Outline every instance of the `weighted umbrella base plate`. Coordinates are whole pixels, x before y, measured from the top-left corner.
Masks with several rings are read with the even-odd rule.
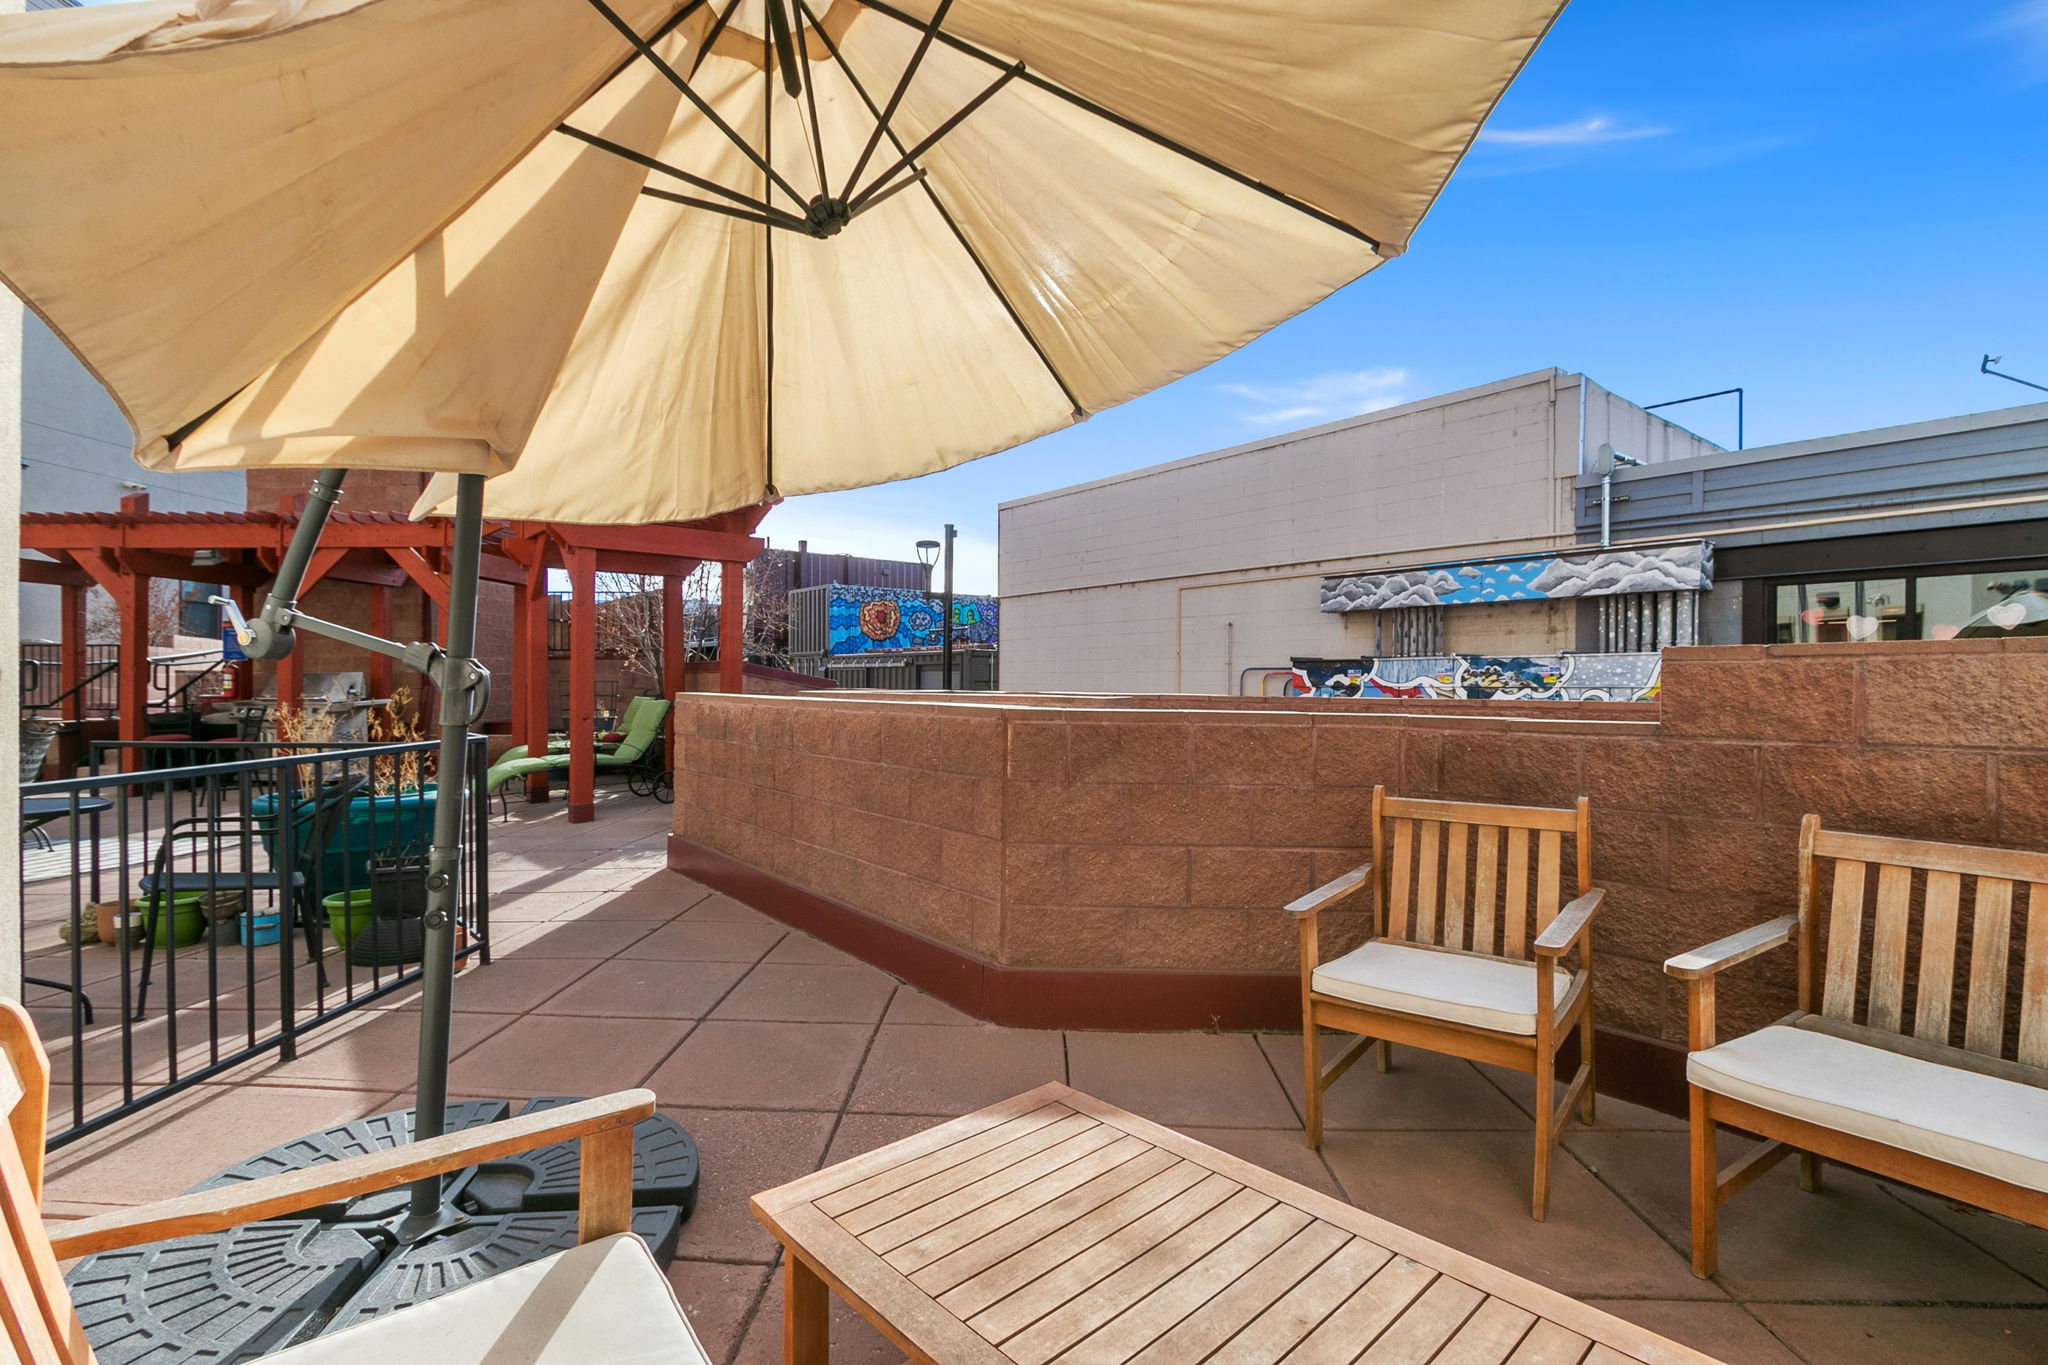
[[[394,1231],[410,1200],[405,1187],[321,1207],[292,1218],[89,1257],[66,1276],[91,1343],[105,1365],[240,1362],[455,1289],[575,1245],[579,1143],[571,1141],[470,1168],[444,1180],[449,1226],[405,1246]],[[682,1224],[695,1206],[699,1155],[687,1132],[668,1117],[654,1116],[635,1127],[633,1228],[664,1267],[674,1259]],[[399,1146],[413,1138],[413,1111],[406,1108],[310,1133],[228,1167],[195,1188],[219,1188]],[[493,1100],[450,1103],[444,1130],[454,1133],[510,1118],[511,1102]],[[519,1112],[532,1113],[576,1102],[568,1096],[529,1101]]]

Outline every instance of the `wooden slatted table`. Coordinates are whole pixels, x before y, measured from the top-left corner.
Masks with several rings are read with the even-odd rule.
[[[1167,1365],[1337,1362],[1460,1365],[1614,1365],[1627,1361],[1714,1364],[1704,1355],[1060,1084],[1051,1084],[756,1196],[751,1208],[785,1246],[785,1357],[789,1365],[822,1365],[827,1359],[827,1288],[841,1295],[913,1360],[931,1365],[1041,1365],[1055,1361]]]

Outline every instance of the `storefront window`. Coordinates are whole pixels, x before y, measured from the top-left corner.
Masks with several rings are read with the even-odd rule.
[[[2048,601],[2048,563],[1999,572],[1778,584],[1774,591],[1774,641],[1781,643],[1818,643],[1905,639],[1944,639],[2011,630],[2041,614],[2030,609],[2024,615],[2012,604]],[[2016,624],[2010,625],[1993,615],[1987,628],[1986,612],[2005,607]]]

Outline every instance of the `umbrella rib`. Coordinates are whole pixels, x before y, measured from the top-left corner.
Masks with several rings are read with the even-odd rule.
[[[777,210],[773,217],[733,205],[702,199],[644,185],[639,192],[644,195],[670,202],[723,214],[767,227],[779,227],[794,230],[804,230],[803,222]]]
[[[1063,100],[1080,109],[1271,198],[1379,250],[1382,243],[1364,231],[1338,217],[1271,186],[1130,119],[1052,81],[1027,71],[1021,75],[1028,85]],[[935,36],[952,48],[994,67],[1005,68],[1011,64],[1005,59],[957,36],[941,32]],[[921,31],[925,25],[884,0],[861,0],[864,7]]]
[[[588,4],[610,23],[647,60],[666,78],[724,135],[795,201],[800,204],[806,202],[805,197],[773,168],[772,164],[737,132],[685,79],[604,0],[585,0]]]
[[[1070,405],[1074,420],[1085,420],[1087,414],[1068,383],[950,211],[921,169],[915,183],[922,185],[929,202],[978,271],[985,284],[1042,364]],[[819,25],[806,0],[793,0],[798,10],[817,30],[829,53],[839,65],[867,109],[879,119],[879,109],[828,33]],[[884,126],[886,134],[899,153],[904,147],[901,137]]]
[[[715,43],[736,13],[743,0],[732,0],[727,8],[717,17],[700,46],[693,60],[688,76],[693,79]]]
[[[895,175],[906,167],[914,165],[915,160],[975,112],[1012,80],[1024,72],[1024,65],[1020,62],[1007,68],[998,78],[913,147],[902,153],[897,162],[875,178],[869,186],[849,202],[849,211],[855,211],[872,199]]]
[[[840,192],[842,200],[849,196],[894,116],[941,25],[953,0],[941,0],[920,38],[918,44],[897,83],[884,110],[877,117],[876,125]]]
[[[803,220],[707,178],[696,175],[607,139],[566,124],[559,124],[556,131],[643,167],[671,176],[695,187],[716,194],[758,214],[781,219],[781,226],[803,230],[806,226]]]
[[[826,171],[822,143],[822,131],[815,98],[815,78],[811,69],[806,35],[807,26],[798,26],[794,40],[801,56],[800,67],[805,103],[808,108],[812,148],[821,196],[830,194],[830,186]]]

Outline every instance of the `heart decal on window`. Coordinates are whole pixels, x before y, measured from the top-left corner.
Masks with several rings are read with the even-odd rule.
[[[2024,623],[2027,613],[2024,603],[2010,601],[1998,604],[1986,610],[1984,614],[1987,620],[2005,630],[2012,630]]]
[[[1854,640],[1864,640],[1875,636],[1880,629],[1881,623],[1876,617],[1852,614],[1846,618],[1846,627],[1849,637]]]

